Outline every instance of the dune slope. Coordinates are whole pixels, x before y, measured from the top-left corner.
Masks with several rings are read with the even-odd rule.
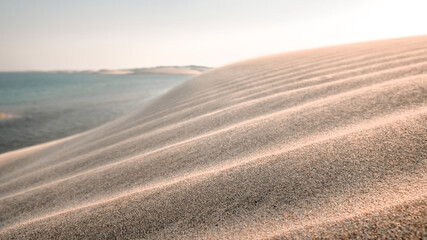
[[[387,237],[427,238],[427,36],[421,36],[300,51],[269,56],[237,63],[207,72],[188,81],[165,94],[140,111],[85,133],[65,139],[0,155],[0,239],[60,238],[121,239],[247,239]]]

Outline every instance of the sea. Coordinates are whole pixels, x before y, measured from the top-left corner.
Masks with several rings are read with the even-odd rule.
[[[94,128],[140,108],[156,97],[192,77],[188,75],[161,75],[151,74],[129,75],[109,75],[78,73],[26,73],[0,73],[0,114],[6,114],[10,117],[0,119],[0,153],[6,152],[46,142],[73,135]]]

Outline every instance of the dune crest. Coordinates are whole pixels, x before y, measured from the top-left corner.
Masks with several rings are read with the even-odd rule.
[[[427,235],[427,36],[421,36],[290,52],[244,61],[209,71],[191,79],[160,97],[138,112],[76,136],[0,155],[0,239],[60,238],[65,239],[83,238],[156,239],[253,239],[322,238],[421,238]]]

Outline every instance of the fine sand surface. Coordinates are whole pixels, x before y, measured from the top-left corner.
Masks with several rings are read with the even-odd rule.
[[[285,53],[246,61],[211,70],[188,81],[165,94],[140,111],[78,136],[0,155],[0,239],[77,239],[218,239],[345,238],[427,238],[427,36],[422,36]]]

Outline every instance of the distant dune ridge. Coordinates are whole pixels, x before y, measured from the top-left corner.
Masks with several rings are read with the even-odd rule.
[[[427,238],[427,36],[421,36],[284,53],[236,63],[204,73],[171,90],[138,112],[77,136],[0,155],[0,239],[62,238],[118,239],[246,239],[387,237],[392,238]]]
[[[119,69],[112,69],[90,70],[85,70],[81,71],[75,70],[68,70],[50,71],[56,73],[78,73],[95,74],[118,75],[124,75],[147,74],[155,74],[178,75],[198,75],[210,69],[209,67],[193,65],[188,65],[186,66],[160,66],[148,68],[141,68]]]

